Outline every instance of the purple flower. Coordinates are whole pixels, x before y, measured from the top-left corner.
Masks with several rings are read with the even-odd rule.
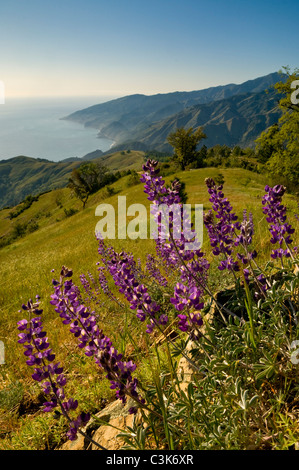
[[[63,323],[70,323],[70,331],[78,339],[80,348],[84,350],[86,355],[94,358],[95,362],[107,373],[106,378],[111,382],[111,388],[118,390],[115,395],[125,403],[128,395],[136,399],[140,403],[145,402],[138,394],[136,390],[138,384],[137,380],[132,377],[132,373],[136,369],[136,365],[131,362],[124,362],[121,355],[113,346],[111,341],[97,325],[95,313],[81,303],[81,298],[77,288],[65,273],[69,271],[62,268],[62,274],[59,281],[53,282],[54,290],[52,297],[51,304],[55,306],[55,310],[63,320]],[[146,290],[140,286],[136,291],[136,296],[145,294]],[[69,400],[65,405],[67,408],[72,407],[73,402]],[[72,436],[77,426],[73,426],[73,430],[70,431],[70,436]],[[61,385],[64,380],[59,378],[59,382]]]
[[[207,178],[205,182],[207,186],[214,213],[211,210],[204,215],[204,222],[207,229],[213,254],[216,256],[222,255],[224,259],[219,262],[218,269],[221,271],[227,270],[233,273],[240,271],[241,262],[244,266],[243,270],[245,282],[249,283],[249,273],[253,274],[252,261],[256,258],[257,254],[251,247],[254,231],[254,227],[252,213],[248,215],[246,209],[243,212],[243,221],[240,223],[227,198],[224,197],[223,186],[217,186],[212,178]],[[235,251],[238,247],[242,252]]]
[[[189,330],[189,326],[187,316],[183,314],[179,314],[178,317],[179,320],[178,325],[180,330],[184,332],[187,332]]]
[[[59,362],[54,363],[55,355],[49,347],[49,342],[43,327],[41,317],[36,317],[30,318],[32,314],[37,312],[42,313],[42,311],[39,307],[39,302],[33,303],[30,299],[24,309],[29,312],[29,320],[24,319],[17,322],[19,333],[19,338],[18,342],[23,345],[24,351],[24,355],[28,358],[25,363],[29,366],[35,366],[32,376],[33,380],[39,382],[44,393],[50,396],[50,400],[44,403],[43,411],[50,412],[59,405],[64,414],[68,411],[76,408],[79,403],[71,398],[67,401],[63,402],[65,396],[64,387],[67,381]],[[75,437],[74,429],[67,434],[71,433]]]
[[[161,286],[166,287],[168,283],[167,279],[162,275],[158,267],[155,259],[153,255],[147,254],[147,259],[146,268],[149,273],[153,279],[155,279],[157,283]]]
[[[67,432],[67,436],[69,440],[75,440],[77,437],[77,433],[79,428],[87,424],[87,423],[90,419],[90,415],[91,414],[82,412],[83,413],[79,414],[76,420],[71,421],[69,431]]]
[[[273,244],[278,244],[279,248],[272,250],[271,256],[273,259],[293,256],[292,255],[292,250],[290,246],[292,242],[291,236],[295,231],[289,223],[287,223],[286,208],[281,201],[286,189],[283,185],[277,185],[272,188],[267,185],[265,189],[266,194],[262,197],[263,211],[266,215],[266,219],[269,224],[269,230],[271,234],[270,242]]]
[[[132,310],[136,310],[137,317],[142,321],[148,320],[150,323],[147,325],[150,331],[152,331],[152,327],[159,324],[160,311],[160,307],[151,297],[146,286],[139,281],[139,271],[137,268],[133,257],[125,252],[117,253],[112,246],[107,247],[103,240],[99,239],[99,248],[98,250],[102,260],[107,270],[111,275],[114,281],[115,285],[119,288],[119,292],[123,294],[129,303]],[[165,321],[165,316],[162,317]]]
[[[175,232],[178,227],[182,229],[183,213],[183,207],[180,196],[180,182],[174,181],[170,187],[166,187],[165,182],[162,177],[158,176],[159,172],[156,161],[150,160],[143,166],[144,172],[141,179],[144,183],[144,192],[148,194],[148,199],[154,203],[152,211],[159,230],[159,236],[155,240],[157,253],[164,264],[167,270],[178,271],[181,282],[177,283],[175,289],[171,302],[179,312],[187,308],[189,314],[192,309],[202,309],[204,304],[200,299],[206,286],[209,264],[205,258],[203,253],[200,249],[188,250],[186,243],[191,241],[196,242],[196,238],[195,233],[191,231],[192,225],[190,220],[184,221],[188,223],[190,239],[186,239],[184,230],[180,230],[180,236],[178,237]],[[149,257],[147,265],[153,276],[161,285],[166,284],[160,273],[153,265],[153,258]],[[160,209],[161,205],[165,206],[168,210],[169,214],[169,236],[167,232]],[[183,324],[179,318],[179,328],[185,331],[186,323]],[[190,320],[190,333],[194,325]],[[176,210],[178,205],[181,210]]]
[[[170,300],[170,301],[175,307],[178,311],[187,310],[188,315],[184,314],[179,314],[178,317],[179,321],[178,326],[181,331],[192,331],[196,327],[203,325],[201,314],[197,311],[204,307],[204,303],[201,300],[202,292],[199,288],[194,286],[188,287],[181,283],[177,283],[175,288],[174,295]],[[196,310],[197,312],[193,311]]]
[[[204,223],[207,229],[212,249],[215,256],[222,254],[226,258],[222,261],[221,261],[218,267],[221,270],[227,269],[233,271],[237,271],[239,268],[238,263],[232,256],[235,246],[238,246],[242,239],[236,236],[236,230],[241,230],[241,225],[236,214],[232,212],[232,207],[222,191],[223,185],[217,186],[212,178],[208,178],[205,180],[210,196],[209,200],[212,204],[212,208],[215,214],[215,217],[211,210],[206,214],[204,216]]]

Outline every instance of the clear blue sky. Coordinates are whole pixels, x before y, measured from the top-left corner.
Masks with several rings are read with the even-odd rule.
[[[0,80],[4,82],[7,96],[67,96],[123,95],[135,93],[149,94],[198,89],[230,83],[238,83],[279,70],[283,66],[298,67],[299,25],[299,0],[224,0],[106,0],[44,0],[1,0],[0,5]]]

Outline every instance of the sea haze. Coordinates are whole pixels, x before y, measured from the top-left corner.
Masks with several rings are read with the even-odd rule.
[[[20,155],[57,161],[73,157],[82,157],[88,153],[98,149],[104,151],[108,151],[114,141],[102,138],[97,138],[97,130],[85,127],[79,124],[60,119],[75,111],[116,98],[117,97],[103,97],[57,98],[6,99],[5,104],[0,105],[0,160],[8,159]]]

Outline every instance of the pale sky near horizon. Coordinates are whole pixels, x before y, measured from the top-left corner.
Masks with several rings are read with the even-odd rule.
[[[239,83],[277,71],[287,64],[294,70],[298,65],[299,23],[299,0],[243,0],[210,1],[196,0],[126,0],[59,0],[46,1],[38,0],[0,0],[0,79],[4,84],[6,97],[26,97],[126,95],[136,93],[150,94],[194,90],[231,83]]]

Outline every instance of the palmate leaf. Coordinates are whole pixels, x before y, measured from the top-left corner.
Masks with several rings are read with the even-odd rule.
[[[275,372],[276,372],[275,363],[269,362],[265,359],[263,358],[261,359],[260,360],[261,364],[257,364],[253,365],[253,369],[257,371],[259,371],[256,375],[256,380],[259,380],[264,378],[268,379],[272,377]]]

